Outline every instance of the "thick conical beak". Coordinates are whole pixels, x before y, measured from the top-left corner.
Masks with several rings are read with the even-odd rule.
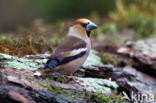
[[[93,23],[89,23],[86,28],[88,32],[89,31],[90,31],[97,28],[97,25]]]

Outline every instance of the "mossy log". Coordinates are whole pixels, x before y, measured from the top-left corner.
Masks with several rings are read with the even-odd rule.
[[[25,103],[85,103],[88,101],[94,101],[91,99],[92,98],[87,96],[89,92],[98,93],[112,94],[111,93],[113,90],[110,88],[118,89],[118,85],[114,82],[116,81],[107,80],[95,78],[84,78],[76,77],[77,80],[82,82],[80,84],[62,83],[52,80],[54,79],[50,77],[42,78],[43,77],[38,78],[34,77],[33,72],[34,71],[36,70],[46,62],[49,55],[28,55],[21,58],[5,54],[0,54],[0,98],[1,102],[6,103],[13,103],[15,102],[20,103],[18,102]],[[90,57],[84,65],[83,68],[85,67],[89,67],[92,65],[97,65],[101,64],[99,57],[95,56],[94,54],[90,54]],[[85,85],[91,82],[95,82],[94,85],[87,86]],[[94,58],[95,59],[90,59],[90,58]]]
[[[83,73],[83,76],[79,77],[75,77],[75,79],[79,81],[79,83],[74,83],[64,81],[60,78],[55,79],[51,77],[47,76],[46,78],[40,77],[35,78],[32,72],[36,70],[46,62],[47,58],[50,55],[31,55],[20,58],[13,56],[12,56],[5,54],[0,54],[0,67],[1,65],[0,72],[0,99],[2,103],[93,103],[98,102],[96,103],[107,102],[115,102],[120,100],[120,99],[116,93],[122,93],[122,91],[127,91],[125,92],[130,93],[131,91],[138,92],[143,92],[143,91],[139,89],[144,87],[146,88],[150,87],[150,86],[144,83],[137,81],[136,76],[128,73],[125,73],[121,71],[117,71],[117,70],[114,66],[110,65],[101,65],[101,63],[99,57],[94,56],[96,55],[91,54],[89,62],[83,66],[83,70],[77,71]],[[138,85],[140,85],[140,88],[138,88]],[[60,81],[62,82],[57,82]]]

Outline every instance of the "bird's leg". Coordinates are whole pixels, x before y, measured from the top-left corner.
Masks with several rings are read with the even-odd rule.
[[[69,82],[73,84],[80,84],[81,82],[82,81],[78,81],[75,77],[76,76],[71,75],[67,75],[67,82]]]

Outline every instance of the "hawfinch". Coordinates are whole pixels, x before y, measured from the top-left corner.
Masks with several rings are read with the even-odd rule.
[[[90,34],[93,29],[97,28],[97,25],[90,21],[91,20],[85,19],[76,19],[71,25],[69,29],[69,31],[67,37],[61,42],[60,43],[52,55],[47,62],[44,67],[40,68],[40,70],[35,72],[34,75],[39,76],[44,72],[46,72],[50,70],[52,71],[56,71],[62,74],[71,74],[73,73],[81,67],[86,60],[90,52],[91,48]]]

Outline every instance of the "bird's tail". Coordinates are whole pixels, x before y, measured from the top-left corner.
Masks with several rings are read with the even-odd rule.
[[[48,71],[51,71],[55,70],[51,68],[54,68],[59,64],[62,59],[62,57],[54,57],[50,56],[48,60],[44,66],[44,67],[39,68],[39,71],[37,71],[34,73],[34,75],[39,76],[40,76],[44,73]]]
[[[46,69],[39,70],[34,73],[35,76],[41,76],[42,74],[51,70],[51,68],[44,68]]]
[[[34,73],[34,76],[41,76],[42,74],[51,70],[50,68],[47,68],[47,64],[48,64],[47,62],[44,66],[39,68],[39,70]]]

